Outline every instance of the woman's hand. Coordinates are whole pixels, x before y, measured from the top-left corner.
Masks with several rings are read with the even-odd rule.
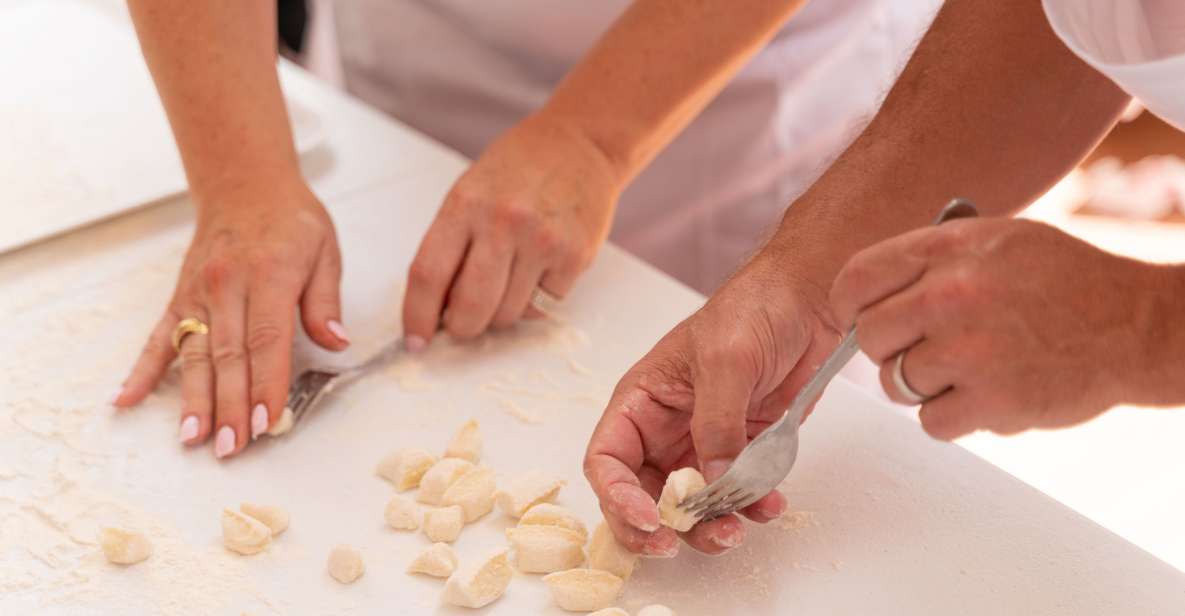
[[[181,442],[192,445],[204,442],[211,433],[215,434],[215,454],[220,458],[241,451],[248,442],[267,430],[284,409],[290,377],[290,360],[297,308],[310,339],[330,350],[343,350],[349,341],[340,321],[339,284],[341,269],[340,254],[331,218],[304,183],[296,180],[286,187],[266,186],[257,194],[223,196],[216,202],[200,204],[196,231],[180,273],[174,294],[142,353],[113,403],[118,407],[134,406],[152,391],[176,355],[170,339],[179,320],[193,317],[209,325],[209,335],[190,334],[180,347],[183,402],[180,429]]]
[[[839,331],[831,324],[825,291],[816,285],[794,277],[787,256],[769,248],[758,255],[693,315],[673,329],[621,379],[591,440],[584,463],[585,474],[601,502],[602,511],[618,539],[631,550],[654,556],[673,556],[679,547],[674,530],[660,526],[656,502],[669,472],[688,466],[699,467],[709,482],[721,476],[747,443],[783,414],[791,400],[840,340]],[[692,547],[707,553],[720,553],[743,542],[744,527],[734,514],[693,526],[683,537]],[[776,490],[741,512],[754,521],[766,522],[780,516],[787,503]]]
[[[491,327],[507,327],[527,314],[532,293],[537,287],[556,297],[562,298],[605,240],[622,184],[605,155],[577,130],[536,115],[515,126],[497,139],[455,184],[423,240],[410,268],[408,289],[403,308],[405,340],[412,351],[423,347],[441,326],[456,338],[471,338]]]
[[[986,219],[950,222],[938,227],[919,230],[882,242],[856,255],[839,274],[831,291],[834,310],[841,323],[856,323],[861,349],[880,365],[885,392],[895,401],[907,403],[891,377],[898,355],[903,353],[902,374],[912,390],[929,398],[920,409],[921,424],[934,438],[951,439],[982,429],[1006,435],[1034,428],[1057,428],[1087,421],[1119,402],[1162,404],[1181,400],[1182,346],[1175,328],[1184,291],[1177,270],[1111,255],[1044,224],[1021,220]]]

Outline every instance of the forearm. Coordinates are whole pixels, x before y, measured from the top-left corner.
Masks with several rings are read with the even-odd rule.
[[[273,183],[299,177],[299,169],[276,69],[275,26],[276,3],[263,0],[129,0],[128,4],[144,54],[168,116],[186,170],[191,190],[200,206],[233,195],[262,180]]]
[[[730,77],[776,33],[779,28],[806,0],[748,0],[740,11],[735,0],[636,0],[557,88],[540,114],[573,126],[603,150],[624,181],[634,177],[724,86]]]
[[[1036,0],[948,0],[871,124],[822,177],[787,212],[769,248],[806,264],[816,282],[825,289],[852,254],[878,241],[928,224],[941,206],[954,197],[971,198],[985,215],[1006,215],[1027,205],[1073,168],[1108,131],[1129,97],[1067,50],[1050,29]]]

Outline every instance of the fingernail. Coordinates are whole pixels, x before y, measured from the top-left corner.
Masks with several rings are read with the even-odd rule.
[[[716,532],[709,538],[712,543],[721,548],[729,549],[739,546],[743,541],[744,535],[744,531],[743,527],[738,520],[731,520],[725,519],[718,524]]]
[[[423,350],[427,345],[426,340],[422,337],[415,335],[405,336],[404,343],[406,350],[413,353],[417,353]]]
[[[660,528],[658,511],[654,502],[647,497],[640,490],[624,484],[618,484],[609,488],[609,496],[617,507],[613,507],[623,518],[627,524],[645,532],[654,532]]]
[[[196,416],[191,415],[184,418],[180,425],[179,436],[179,441],[185,443],[197,437],[199,432],[200,422]]]
[[[261,403],[256,405],[252,410],[251,419],[251,432],[252,440],[255,440],[268,429],[268,424],[269,418],[266,406]]]
[[[229,426],[223,426],[218,432],[216,436],[215,447],[215,454],[217,458],[222,458],[232,453],[235,447],[235,430]]]
[[[652,558],[672,558],[676,556],[679,548],[677,540],[672,535],[662,534],[655,534],[648,538],[643,548],[645,556]]]
[[[326,325],[327,329],[329,329],[332,334],[340,340],[348,343],[350,342],[350,338],[343,325],[338,320],[329,320]]]
[[[107,404],[111,406],[115,406],[118,399],[122,396],[124,392],[124,388],[121,386],[111,394],[107,400]]]
[[[731,465],[731,460],[713,460],[704,463],[702,473],[706,481],[709,483],[713,482],[725,473]]]

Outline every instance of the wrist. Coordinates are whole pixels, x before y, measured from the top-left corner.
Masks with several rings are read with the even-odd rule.
[[[190,181],[190,194],[199,213],[212,213],[222,210],[265,205],[269,207],[295,206],[304,201],[303,197],[311,192],[298,168],[292,168],[286,165],[278,165],[270,167],[253,166],[245,174],[231,168]]]
[[[619,193],[640,170],[632,159],[631,148],[617,135],[598,129],[590,115],[584,115],[565,113],[551,105],[546,105],[525,121],[551,134],[560,136],[579,149],[584,156],[591,156],[598,161],[598,166],[611,180]]]
[[[1135,332],[1128,360],[1122,363],[1128,368],[1121,373],[1115,403],[1161,406],[1185,404],[1185,266],[1140,264],[1139,284],[1132,291],[1137,297],[1138,302],[1133,311],[1132,319]]]

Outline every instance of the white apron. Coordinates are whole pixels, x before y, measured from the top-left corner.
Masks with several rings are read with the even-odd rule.
[[[1044,8],[1054,30],[1072,51],[1127,92],[1141,101],[1147,109],[1181,130],[1185,130],[1185,0],[1043,0]]]
[[[942,0],[816,0],[807,5],[688,128],[633,182],[621,199],[612,234],[614,242],[701,291],[710,292],[752,251],[788,205],[855,136],[855,131],[872,115]],[[476,157],[494,137],[540,106],[555,86],[630,2],[623,0],[339,0],[334,12],[346,87],[361,98],[470,157]]]

